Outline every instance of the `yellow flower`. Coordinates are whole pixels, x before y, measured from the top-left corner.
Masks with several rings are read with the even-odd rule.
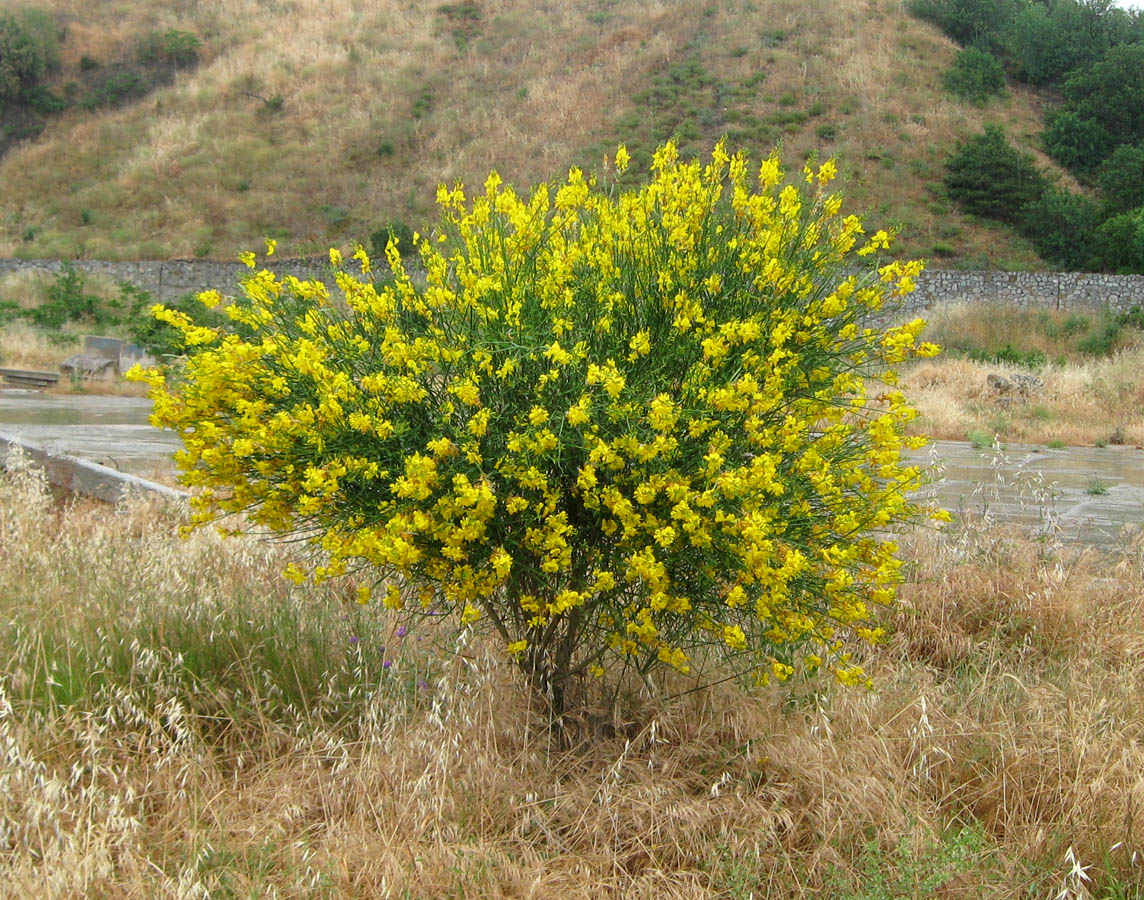
[[[734,650],[741,650],[746,648],[746,636],[741,627],[737,625],[725,625],[722,630],[722,638],[725,644],[730,648]]]
[[[617,149],[614,162],[617,172],[622,173],[626,171],[630,164],[631,157],[627,150],[625,145],[621,144]]]
[[[834,161],[807,166],[788,183],[776,154],[760,163],[754,180],[745,153],[729,154],[721,142],[706,163],[683,159],[672,143],[658,149],[647,186],[621,189],[631,155],[620,145],[609,185],[573,168],[565,183],[519,196],[493,173],[473,198],[460,186],[439,188],[442,224],[419,243],[423,275],[406,275],[395,246],[385,255],[394,277],[375,284],[367,252],[355,245],[352,272],[332,247],[333,286],[257,271],[246,275],[238,302],[207,292],[202,302],[223,308],[242,329],[204,328],[182,310],[157,309],[191,349],[177,381],[157,369],[135,373],[151,386],[155,424],[176,429],[185,442],[176,459],[190,488],[194,526],[230,514],[270,532],[309,536],[322,565],[286,567],[293,581],[372,571],[350,595],[398,608],[414,596],[425,611],[454,613],[475,631],[511,627],[502,644],[512,656],[548,654],[561,617],[581,609],[592,643],[573,648],[576,665],[603,676],[607,653],[689,671],[691,649],[716,644],[732,665],[772,684],[791,675],[787,659],[861,685],[866,677],[845,658],[846,641],[876,639],[875,607],[892,602],[904,578],[896,547],[880,538],[900,523],[944,514],[910,498],[923,475],[901,452],[921,440],[904,435],[914,412],[895,385],[894,364],[938,350],[921,339],[921,322],[881,328],[869,314],[914,286],[921,265],[894,260],[866,275],[854,255],[886,249],[894,234],[881,230],[866,240],[860,218],[841,215],[841,198],[824,187],[838,174]]]
[[[256,256],[252,251],[244,251],[238,255],[238,259],[242,264],[251,269],[255,268]]]
[[[284,577],[296,584],[302,584],[308,577],[305,571],[296,563],[290,563],[282,573]]]
[[[668,432],[674,429],[679,413],[669,394],[659,394],[652,402],[649,409],[648,422],[656,430],[662,432]]]
[[[466,603],[462,612],[461,619],[461,624],[464,625],[470,624],[480,619],[481,613],[479,609],[471,604]]]
[[[270,238],[266,238],[266,256],[273,256],[276,250],[277,246],[277,240]]]
[[[358,246],[353,255],[353,258],[359,261],[362,274],[367,275],[371,273],[372,265],[370,258],[364,247]]]
[[[632,352],[628,359],[633,360],[641,356],[647,355],[651,349],[650,333],[646,328],[637,333],[629,342],[629,346]]]

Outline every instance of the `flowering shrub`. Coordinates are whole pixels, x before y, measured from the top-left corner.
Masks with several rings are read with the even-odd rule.
[[[305,537],[322,552],[318,563],[291,565],[286,576],[299,580],[358,572],[360,598],[413,614],[445,614],[494,633],[534,685],[559,707],[567,679],[618,660],[644,671],[660,663],[701,676],[700,667],[718,659],[762,682],[825,666],[846,683],[866,681],[846,652],[851,639],[877,641],[871,608],[891,602],[901,576],[890,527],[927,514],[907,497],[922,473],[902,460],[903,426],[914,414],[894,385],[893,364],[938,350],[918,341],[922,321],[886,328],[863,327],[867,315],[910,290],[921,263],[892,262],[864,275],[844,273],[843,261],[887,247],[885,231],[869,236],[827,188],[835,165],[804,169],[803,188],[786,183],[776,156],[763,161],[754,182],[746,158],[716,147],[709,164],[683,163],[670,143],[657,152],[649,185],[617,195],[574,168],[565,183],[520,197],[492,174],[471,202],[460,188],[438,190],[443,225],[432,237],[416,237],[426,275],[411,278],[392,243],[386,253],[393,281],[376,288],[368,256],[359,249],[360,279],[331,251],[339,297],[320,284],[254,270],[225,312],[245,326],[245,336],[195,325],[184,314],[159,308],[156,315],[181,329],[193,352],[180,379],[168,385],[160,371],[150,371],[155,424],[179,430],[186,447],[177,455],[185,484],[198,487],[196,524],[242,510],[257,528]],[[210,307],[222,299],[209,291],[200,297]],[[621,146],[614,168],[628,163]]]

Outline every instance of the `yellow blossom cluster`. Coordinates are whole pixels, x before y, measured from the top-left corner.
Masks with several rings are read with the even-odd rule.
[[[787,183],[777,155],[754,167],[718,144],[708,162],[683,162],[669,143],[656,152],[650,183],[622,193],[573,168],[564,182],[520,197],[494,174],[472,199],[460,186],[438,190],[442,221],[433,235],[415,238],[425,274],[408,273],[394,244],[385,253],[392,279],[374,284],[371,259],[359,248],[353,273],[337,250],[330,255],[336,298],[325,284],[252,269],[241,299],[222,302],[237,329],[201,329],[179,313],[161,309],[155,314],[182,330],[192,351],[178,380],[156,370],[139,374],[153,385],[154,423],[180,432],[182,482],[197,489],[195,523],[242,510],[255,527],[308,536],[322,564],[293,564],[285,575],[297,581],[359,571],[365,603],[378,583],[390,608],[455,613],[466,626],[488,625],[527,672],[548,678],[600,671],[609,654],[641,667],[661,662],[686,673],[715,650],[761,682],[827,666],[844,682],[864,680],[847,653],[848,639],[878,640],[872,610],[891,601],[902,576],[891,527],[928,514],[909,499],[924,473],[903,460],[903,425],[915,414],[897,391],[866,392],[869,375],[893,384],[892,364],[938,350],[919,341],[922,322],[878,328],[871,315],[912,288],[921,264],[895,261],[856,275],[846,261],[886,248],[892,236],[880,230],[868,238],[858,217],[841,215],[832,162],[804,169],[804,186]]]

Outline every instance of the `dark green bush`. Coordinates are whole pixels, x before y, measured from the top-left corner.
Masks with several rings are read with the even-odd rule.
[[[1121,327],[1131,328],[1144,331],[1144,307],[1138,306],[1134,306],[1129,310],[1119,315],[1116,320]]]
[[[0,12],[0,112],[10,103],[24,98],[26,92],[37,85],[44,76],[59,65],[59,29],[50,13],[35,9],[24,9],[13,12]]]
[[[1144,273],[1144,206],[1121,214],[1107,220],[1096,229],[1096,244],[1099,249],[1098,263],[1103,269],[1124,274],[1137,274]]]
[[[386,224],[372,233],[369,240],[369,248],[371,257],[380,260],[385,259],[385,249],[391,239],[396,242],[400,253],[405,256],[413,251],[413,231],[406,223],[394,221]]]
[[[951,93],[971,103],[983,104],[991,97],[1001,94],[1005,87],[1004,71],[1001,63],[993,54],[974,47],[970,47],[959,51],[954,63],[943,75],[943,86]]]
[[[1052,4],[1026,3],[1010,24],[1002,39],[1015,73],[1024,80],[1037,84],[1059,83],[1072,71],[1095,63],[1124,36],[1117,33],[1118,18],[1106,5],[1075,0],[1054,0]]]
[[[1048,361],[1044,352],[1035,349],[1029,350],[1023,350],[1014,347],[1009,343],[1000,348],[989,351],[973,351],[968,354],[970,358],[980,362],[1007,364],[1038,370],[1044,367]]]
[[[1099,327],[1085,338],[1077,343],[1077,349],[1083,353],[1094,356],[1107,356],[1111,354],[1120,335],[1121,327],[1115,317],[1105,316],[1100,323]]]
[[[15,301],[5,300],[0,300],[0,327],[21,316],[23,312],[20,307]]]
[[[1135,144],[1144,142],[1144,42],[1111,47],[1101,60],[1070,75],[1063,87],[1068,108],[1081,118],[1096,122],[1109,135],[1108,146],[1100,159],[1116,144]]]
[[[150,89],[150,83],[139,73],[129,69],[122,69],[109,75],[81,101],[80,105],[86,109],[94,109],[100,107],[113,107],[121,105],[144,96]]]
[[[98,326],[115,324],[121,320],[118,314],[123,302],[115,300],[108,301],[87,292],[84,276],[69,263],[64,263],[52,285],[47,288],[47,301],[27,311],[26,317],[41,327],[57,329],[70,322],[77,322]]]
[[[197,61],[198,51],[201,46],[201,42],[193,33],[176,30],[168,30],[163,37],[163,53],[171,62],[180,67],[193,65]]]
[[[1081,334],[1088,331],[1091,327],[1091,322],[1088,317],[1082,314],[1074,313],[1068,316],[1062,324],[1061,329],[1061,333],[1067,336],[1073,336]]]
[[[1112,139],[1109,133],[1099,122],[1068,110],[1062,110],[1051,115],[1048,119],[1043,141],[1047,152],[1056,160],[1070,170],[1084,172],[1099,166],[1111,149]]]
[[[174,29],[170,29],[165,32],[152,31],[140,38],[136,50],[139,62],[146,65],[164,61],[176,67],[188,67],[197,62],[201,42],[197,36],[190,32]]]
[[[944,183],[950,197],[970,213],[1011,223],[1020,222],[1025,207],[1039,199],[1046,188],[1045,179],[1036,168],[1030,155],[1019,152],[1011,146],[998,125],[986,125],[982,133],[964,142],[948,161]]]
[[[1108,206],[1114,211],[1121,212],[1144,206],[1144,145],[1119,145],[1108,157],[1101,166],[1097,182],[1105,197]]]
[[[44,115],[61,111],[70,105],[66,99],[55,94],[43,84],[36,84],[24,90],[22,100],[34,111]]]
[[[975,361],[986,363],[1009,364],[1038,370],[1044,367],[1048,361],[1044,352],[1039,350],[1022,350],[1007,342],[1003,347],[988,350],[974,349],[968,351],[966,356]]]
[[[907,6],[911,13],[938,26],[949,36],[962,45],[978,44],[989,47],[996,46],[1000,36],[1014,19],[1022,5],[1018,0],[909,0]]]
[[[1032,242],[1038,254],[1046,260],[1068,271],[1083,270],[1091,266],[1096,250],[1094,246],[1095,230],[1103,218],[1100,204],[1091,198],[1055,188],[1049,188],[1036,200],[1025,207],[1021,230]]]

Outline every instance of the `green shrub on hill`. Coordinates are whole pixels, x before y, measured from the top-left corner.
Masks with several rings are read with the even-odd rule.
[[[1041,257],[1066,271],[1084,270],[1092,266],[1096,255],[1096,229],[1103,219],[1102,208],[1099,202],[1082,194],[1076,194],[1056,188],[1048,188],[1039,198],[1026,205],[1022,213],[1021,230],[1031,241]]]
[[[1046,183],[1030,156],[1019,152],[1009,143],[999,125],[985,125],[984,131],[961,144],[948,161],[944,182],[950,197],[972,214],[1011,223],[1020,223],[1026,206],[1040,199],[1046,188]]]
[[[1098,259],[1103,268],[1112,271],[1127,274],[1144,272],[1144,206],[1110,218],[1097,228],[1097,245],[1099,249]]]
[[[1001,94],[1005,89],[1004,69],[999,60],[991,53],[974,47],[970,47],[959,51],[954,63],[943,75],[943,84],[948,91],[969,102],[982,105],[991,97]]]
[[[59,28],[49,13],[35,9],[22,9],[14,12],[0,12],[0,114],[7,104],[21,99],[43,79],[47,73],[59,66]]]
[[[1144,144],[1134,145],[1119,145],[1104,162],[1097,177],[1097,182],[1109,206],[1113,211],[1120,212],[1144,206]]]

